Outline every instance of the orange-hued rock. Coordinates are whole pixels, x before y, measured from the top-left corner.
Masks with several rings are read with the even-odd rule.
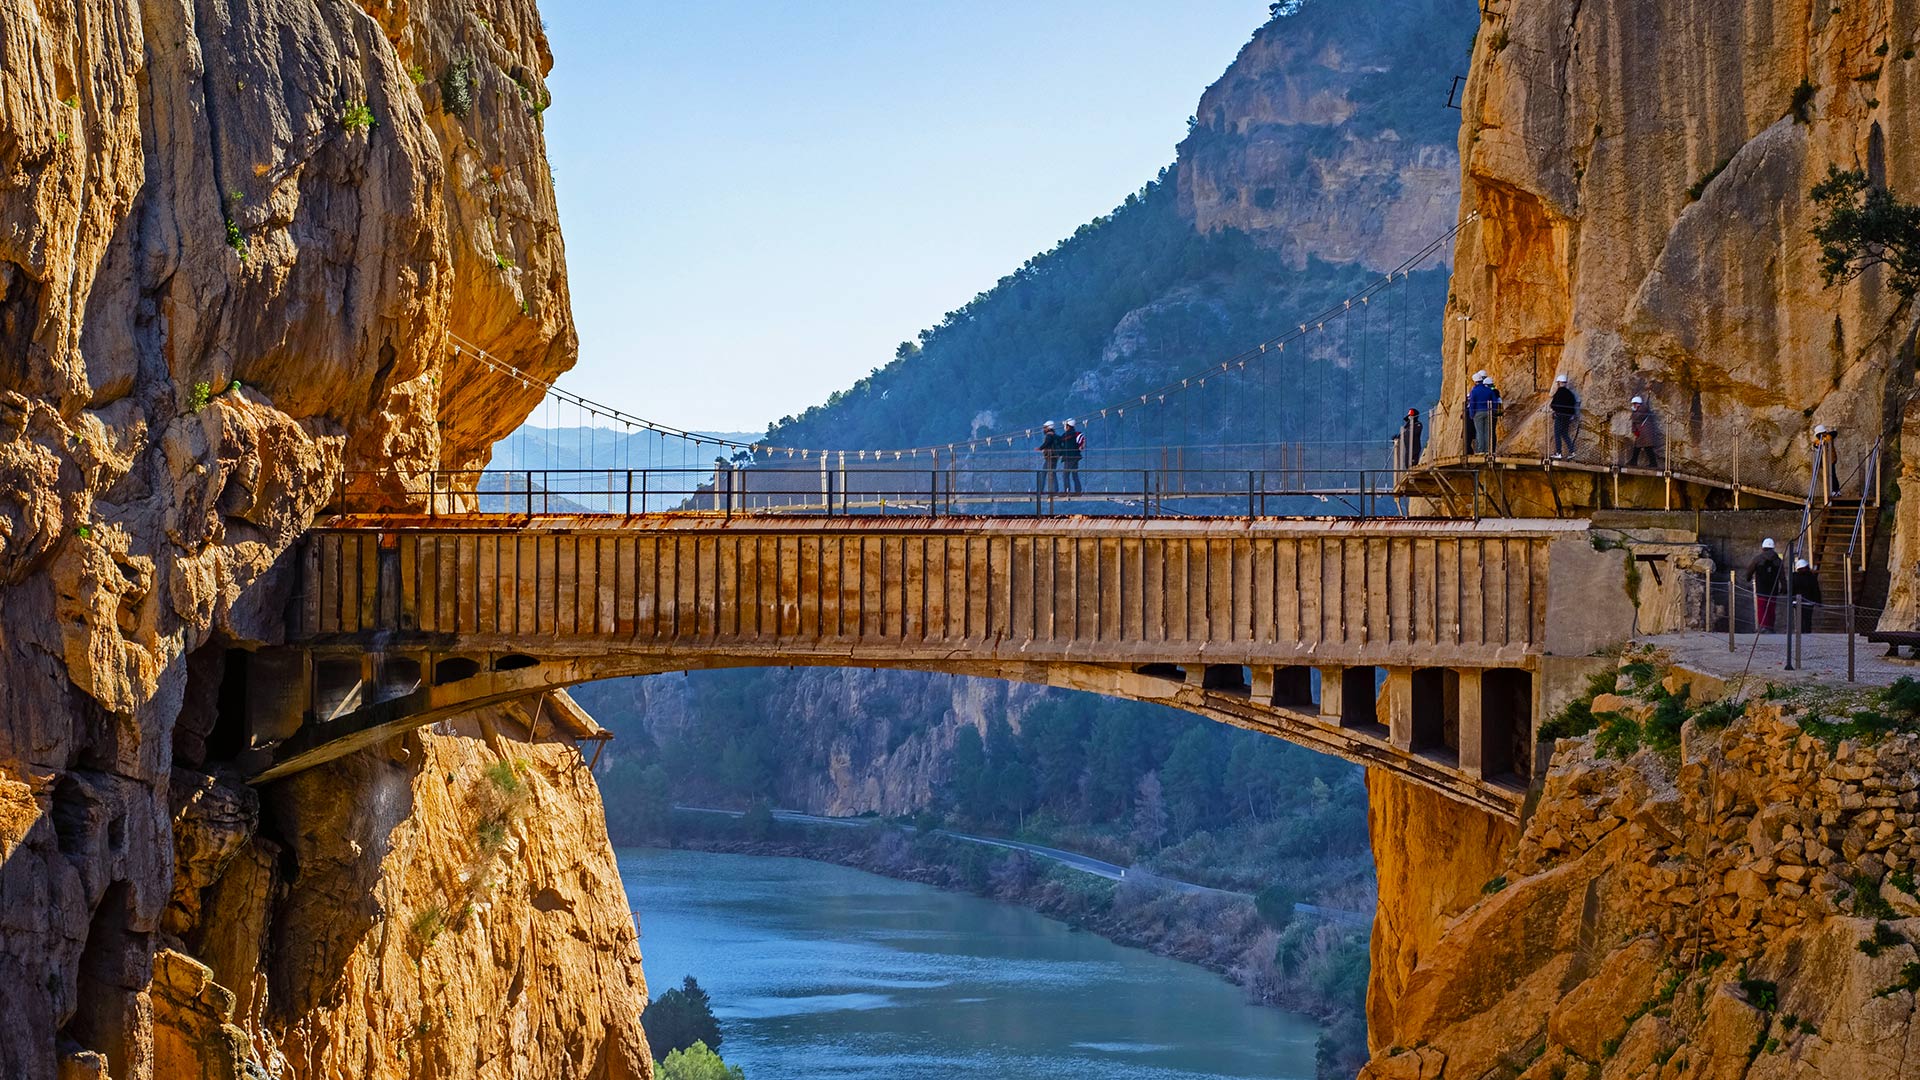
[[[1598,757],[1591,737],[1560,741],[1534,811],[1489,891],[1432,932],[1408,971],[1382,968],[1376,929],[1373,1057],[1361,1077],[1586,1077],[1845,1078],[1906,1075],[1920,1048],[1911,965],[1920,957],[1920,921],[1880,907],[1920,855],[1920,735],[1893,735],[1873,744],[1822,741],[1779,705],[1757,704],[1722,732],[1702,731],[1689,721],[1677,763],[1644,749],[1625,761]],[[1381,916],[1403,905],[1386,873],[1392,862],[1382,857]]]
[[[1449,921],[1481,898],[1483,888],[1498,872],[1518,840],[1514,827],[1449,799],[1378,770],[1369,770],[1366,777],[1369,799],[1369,825],[1379,890],[1371,946],[1372,973],[1367,998],[1369,1041],[1374,1050],[1413,1043],[1401,1037],[1399,1006],[1410,978],[1436,944]]]
[[[1909,203],[1920,200],[1920,8],[1901,0],[1754,2],[1750,0],[1548,0],[1488,6],[1474,50],[1460,136],[1463,176],[1461,213],[1479,215],[1459,236],[1434,447],[1461,447],[1462,404],[1472,371],[1489,370],[1509,407],[1502,447],[1544,456],[1553,449],[1544,404],[1556,373],[1567,373],[1585,408],[1581,454],[1600,453],[1599,431],[1612,432],[1611,454],[1624,459],[1628,401],[1643,394],[1661,422],[1677,468],[1793,494],[1809,486],[1809,432],[1816,423],[1838,427],[1842,477],[1852,478],[1877,436],[1900,425],[1899,404],[1912,388],[1912,338],[1920,322],[1874,270],[1849,285],[1823,283],[1811,190],[1833,166],[1865,169]],[[1899,507],[1891,622],[1912,623],[1920,524],[1909,497]],[[1516,513],[1559,513],[1545,489],[1515,476],[1507,487]],[[1560,500],[1590,506],[1601,496],[1590,477],[1562,475]],[[1644,505],[1663,494],[1628,480],[1621,498]],[[1916,470],[1911,437],[1899,443]]]
[[[302,1037],[313,1058],[274,1060],[268,1051],[296,1021],[269,976],[299,964],[303,980],[325,973],[309,955],[250,965],[259,934],[322,941],[335,913],[286,902],[300,887],[275,876],[311,826],[299,805],[262,820],[245,795],[209,778],[237,743],[229,684],[238,650],[279,641],[287,602],[289,550],[314,516],[348,488],[405,501],[431,466],[476,467],[539,395],[453,352],[457,337],[543,378],[568,368],[576,350],[542,122],[550,57],[533,0],[196,4],[179,0],[0,0],[0,1075],[194,1076],[177,1061],[227,1028],[244,1031],[275,1076],[322,1075],[310,1062],[338,1058],[326,1023],[357,1032],[366,1058],[344,1074],[408,1071],[393,1039],[372,1043],[347,1013],[315,1006]],[[579,1074],[554,1047],[608,1048],[609,1063],[645,1055],[626,1036],[638,998],[635,942],[601,926],[559,942],[531,918],[462,953],[467,984],[502,991],[526,948],[545,948],[560,966],[520,985],[536,1036],[490,1046],[495,1070]],[[603,828],[573,810],[569,830],[536,840],[550,864],[613,880]],[[544,746],[534,756],[547,785],[597,808],[590,780],[559,765],[571,749]],[[416,844],[409,874],[454,873],[452,847]],[[335,774],[337,801],[370,802],[372,777]],[[219,993],[171,978],[197,964]],[[418,1004],[354,994],[370,1013]],[[334,942],[326,955],[346,963],[366,943]],[[617,885],[591,902],[624,918]],[[424,835],[453,823],[410,822]],[[341,895],[341,911],[370,900]]]
[[[598,790],[571,741],[554,734],[534,744],[503,710],[491,710],[408,738],[398,755],[363,754],[295,776],[266,793],[269,811],[304,823],[289,843],[282,897],[259,947],[270,1000],[258,1039],[265,1055],[283,1057],[292,1075],[638,1078],[650,1075],[651,1063],[638,1020],[646,999],[635,930],[608,847]]]

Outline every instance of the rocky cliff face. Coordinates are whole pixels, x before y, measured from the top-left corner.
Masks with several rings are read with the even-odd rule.
[[[1387,973],[1397,985],[1370,1009],[1374,1055],[1362,1079],[1512,1076],[1528,1080],[1645,1077],[1854,1077],[1911,1075],[1920,1055],[1920,1028],[1914,1022],[1920,907],[1912,892],[1915,844],[1920,838],[1920,737],[1898,733],[1875,743],[1816,721],[1817,709],[1759,702],[1722,732],[1687,724],[1676,763],[1645,749],[1626,759],[1597,755],[1593,737],[1559,742],[1543,793],[1514,853],[1484,884],[1472,881],[1485,867],[1438,868],[1459,906],[1442,907],[1412,966]]]
[[[1236,228],[1304,266],[1309,256],[1331,263],[1357,262],[1381,270],[1396,266],[1452,226],[1457,209],[1459,156],[1444,136],[1455,127],[1444,98],[1449,80],[1464,64],[1472,10],[1451,0],[1415,0],[1389,4],[1309,4],[1262,27],[1198,103],[1191,135],[1181,144],[1177,175],[1182,211],[1201,233]]]
[[[1600,431],[1623,437],[1628,399],[1643,394],[1661,419],[1676,466],[1789,493],[1807,490],[1809,432],[1816,422],[1839,428],[1842,471],[1857,491],[1860,459],[1880,435],[1898,436],[1909,412],[1917,313],[1888,291],[1878,270],[1845,287],[1823,284],[1810,190],[1832,166],[1863,169],[1907,201],[1920,200],[1920,10],[1895,0],[1855,3],[1695,0],[1598,3],[1491,4],[1475,46],[1460,141],[1464,170],[1462,213],[1480,215],[1459,237],[1435,447],[1459,447],[1463,396],[1472,370],[1490,370],[1511,407],[1505,445],[1525,454],[1552,451],[1543,403],[1557,371],[1568,374],[1587,411],[1586,453],[1625,453],[1598,445]],[[1911,624],[1917,532],[1910,496],[1899,513],[1893,619]],[[1517,512],[1553,512],[1547,493],[1514,487]],[[1563,476],[1560,498],[1593,505],[1599,494]]]
[[[246,1049],[284,1074],[437,1072],[387,1053],[400,1044],[387,1013],[421,1003],[415,988],[453,975],[456,952],[477,972],[547,963],[537,931],[468,928],[405,980],[358,980],[376,962],[400,971],[401,936],[355,929],[465,864],[425,785],[472,783],[472,761],[424,774],[424,763],[460,753],[456,737],[427,739],[404,771],[362,763],[319,792],[310,781],[270,790],[263,818],[246,791],[211,779],[236,742],[220,706],[233,649],[276,641],[287,593],[280,559],[314,513],[348,488],[403,493],[421,468],[472,464],[530,407],[533,392],[489,378],[449,346],[457,337],[543,376],[569,365],[575,350],[553,199],[539,128],[549,56],[531,0],[400,4],[297,0],[222,6],[163,0],[0,1],[0,628],[0,1073],[35,1076],[98,1066],[117,1078],[175,1074],[181,1049],[241,1031]],[[493,1043],[445,1072],[532,1067],[562,1044],[612,1060],[645,1059],[636,1035],[618,1028],[639,994],[633,940],[600,926],[573,940],[620,978],[584,990],[531,1039]],[[545,849],[553,872],[612,874],[589,821]],[[202,940],[249,923],[302,948],[246,965],[247,942]],[[516,914],[552,884],[589,922],[589,894],[605,902],[605,882],[536,883]],[[550,747],[533,753],[538,791],[583,783]],[[405,870],[375,858],[393,842],[409,850]],[[223,981],[266,970],[265,991]],[[305,903],[320,879],[340,905]],[[534,994],[557,969],[528,970]],[[350,878],[350,854],[374,876]]]

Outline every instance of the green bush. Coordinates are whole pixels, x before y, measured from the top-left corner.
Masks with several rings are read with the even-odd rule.
[[[1779,1003],[1777,986],[1773,981],[1742,977],[1737,984],[1749,1003],[1764,1012],[1771,1012],[1777,1009]]]
[[[502,759],[489,764],[485,770],[485,776],[500,794],[511,797],[520,795],[527,789],[521,771],[525,766],[523,762]]]
[[[1603,756],[1624,760],[1638,750],[1642,742],[1643,730],[1640,724],[1629,718],[1611,713],[1603,722],[1595,739],[1595,750]]]
[[[365,130],[370,132],[378,127],[378,120],[366,103],[360,102],[349,105],[341,114],[340,121],[343,128],[348,131]]]
[[[1260,890],[1255,896],[1255,908],[1262,920],[1275,930],[1284,930],[1295,918],[1295,904],[1302,899],[1297,890],[1287,884],[1275,883]]]
[[[701,1042],[696,1042],[692,1046],[671,1052],[663,1059],[656,1061],[655,1074],[657,1080],[744,1080],[744,1071],[736,1066],[727,1066],[718,1055]]]

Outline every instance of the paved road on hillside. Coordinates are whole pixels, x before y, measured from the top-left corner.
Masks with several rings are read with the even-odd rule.
[[[1250,898],[1251,894],[1219,889],[1143,871],[1129,872],[1129,868],[1076,852],[1014,840],[981,836],[945,829],[936,829],[935,834],[981,845],[1021,851],[1059,863],[1072,869],[1111,880],[1156,881],[1183,892]],[[772,810],[775,821],[832,827],[868,827],[878,819],[867,817],[834,817],[784,810]],[[1343,924],[1364,927],[1372,922],[1369,914],[1297,902],[1294,906],[1297,913],[1315,916]],[[704,807],[674,806],[675,810],[739,818],[744,812]],[[906,825],[901,827],[917,831],[917,826]]]

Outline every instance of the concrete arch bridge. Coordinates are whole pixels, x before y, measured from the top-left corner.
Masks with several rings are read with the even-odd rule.
[[[1626,553],[1593,543],[1584,521],[1525,520],[1024,518],[596,516],[536,518],[473,515],[348,517],[313,530],[305,540],[289,644],[251,657],[246,684],[247,756],[257,782],[271,781],[463,711],[609,677],[735,666],[891,667],[1011,679],[1166,704],[1394,773],[1501,818],[1517,819],[1540,756],[1537,725],[1580,686],[1597,650],[1630,635],[1634,612],[1622,584]]]

